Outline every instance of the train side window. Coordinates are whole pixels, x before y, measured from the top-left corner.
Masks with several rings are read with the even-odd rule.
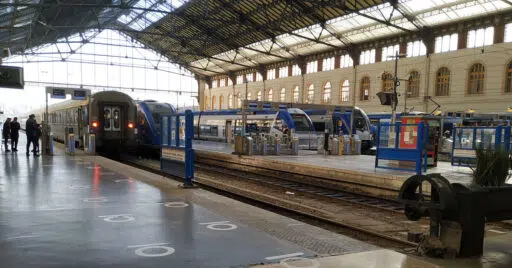
[[[218,136],[218,126],[210,126],[210,135],[216,137]]]

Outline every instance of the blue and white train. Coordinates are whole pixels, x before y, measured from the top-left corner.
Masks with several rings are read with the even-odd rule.
[[[137,128],[138,130],[137,141],[140,151],[148,151],[153,150],[158,152],[161,142],[160,125],[161,115],[166,114],[172,114],[176,113],[176,109],[171,104],[167,103],[158,102],[154,100],[137,101]]]
[[[365,112],[357,107],[345,107],[341,106],[335,108],[333,113],[326,109],[308,109],[304,110],[308,115],[312,121],[317,135],[322,134],[327,129],[330,134],[341,135],[350,135],[350,129],[352,129],[352,134],[358,135],[361,140],[361,149],[363,153],[371,149],[374,145],[374,140],[375,130]],[[352,128],[350,128],[350,123],[352,122]],[[352,121],[351,119],[352,114],[354,117]]]
[[[266,110],[249,110],[245,129],[247,134],[256,133],[267,133],[280,136],[288,133],[293,134],[299,138],[299,149],[314,150],[317,146],[316,135],[313,123],[307,114],[300,109],[294,108],[286,108],[278,111]],[[194,112],[194,139],[199,140],[205,140],[232,143],[235,135],[241,135],[243,122],[241,110],[226,110],[224,111],[216,111]]]
[[[317,146],[316,136],[313,123],[307,114],[300,109],[294,108],[283,108],[278,111],[272,110],[247,110],[246,134],[263,133],[278,135],[282,135],[288,133],[295,135],[299,140],[299,149],[309,149],[314,150]],[[233,143],[234,136],[242,133],[242,115],[241,110],[236,110],[208,111],[198,112],[194,112],[194,139],[220,142]],[[146,154],[150,152],[158,152],[161,143],[160,128],[160,116],[163,114],[173,114],[177,112],[172,105],[149,100],[137,102],[137,107],[138,113],[137,118],[138,138],[139,152]]]

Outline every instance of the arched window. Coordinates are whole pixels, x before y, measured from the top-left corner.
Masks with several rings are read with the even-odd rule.
[[[295,103],[299,103],[300,99],[299,88],[299,86],[295,86],[293,90],[293,102]]]
[[[331,99],[331,84],[330,82],[326,82],[323,89],[323,94],[322,102],[323,104],[327,104],[330,103]]]
[[[228,109],[234,108],[233,107],[233,94],[229,94],[228,97]]]
[[[247,95],[247,99],[250,100],[252,100],[252,94],[250,91]]]
[[[341,86],[340,93],[340,102],[349,102],[350,100],[350,85],[349,80],[344,80]]]
[[[480,63],[474,63],[469,70],[468,79],[468,86],[467,93],[470,94],[482,94],[484,89],[485,69],[485,67]]]
[[[223,106],[223,95],[220,95],[219,100],[219,110],[222,110]]]
[[[505,93],[512,93],[512,60],[508,65],[507,67],[506,74],[505,89]],[[512,29],[512,26],[511,27]]]
[[[442,67],[437,71],[436,76],[435,92],[435,96],[449,96],[450,78],[450,71],[447,67]]]
[[[394,84],[394,82],[392,74],[388,72],[384,72],[382,75],[382,92],[393,92]]]
[[[257,101],[262,101],[262,93],[263,92],[259,91],[257,93]]]
[[[213,96],[211,98],[211,107],[214,111],[215,110],[217,106],[216,105],[216,98],[217,97]]]
[[[280,100],[281,102],[285,102],[286,100],[286,89],[284,88],[282,88],[280,92]]]
[[[420,76],[418,72],[416,71],[412,71],[409,75],[409,79],[407,83],[407,89],[406,96],[407,98],[411,98],[418,97],[419,95],[420,80]]]
[[[237,108],[241,108],[242,104],[242,97],[241,93],[237,93],[236,98],[237,104]]]
[[[365,101],[369,100],[370,88],[370,78],[367,76],[366,76],[361,79],[360,92],[360,101]]]
[[[270,89],[269,88],[267,96],[267,100],[271,102],[273,101],[273,91],[274,90]]]
[[[308,95],[307,93],[306,103],[312,104],[314,100],[314,86],[315,85],[311,84],[308,89]]]

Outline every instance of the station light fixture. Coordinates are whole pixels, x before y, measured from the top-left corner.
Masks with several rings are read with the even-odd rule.
[[[92,125],[92,127],[96,128],[100,125],[99,124],[97,121],[93,121],[91,125]]]
[[[512,112],[512,107],[508,107],[507,110],[507,112]]]
[[[467,113],[471,113],[469,114],[475,113],[475,110],[471,108],[468,108]]]
[[[133,129],[134,128],[134,124],[131,122],[128,123],[128,128]]]

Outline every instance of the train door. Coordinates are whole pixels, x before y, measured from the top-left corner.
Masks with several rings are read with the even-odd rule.
[[[232,123],[232,121],[228,120],[226,122],[225,131],[226,135],[225,135],[227,144],[228,143],[231,143],[233,140]]]
[[[122,134],[122,107],[117,105],[104,105],[103,108],[103,130],[106,139],[121,139],[123,135]]]

